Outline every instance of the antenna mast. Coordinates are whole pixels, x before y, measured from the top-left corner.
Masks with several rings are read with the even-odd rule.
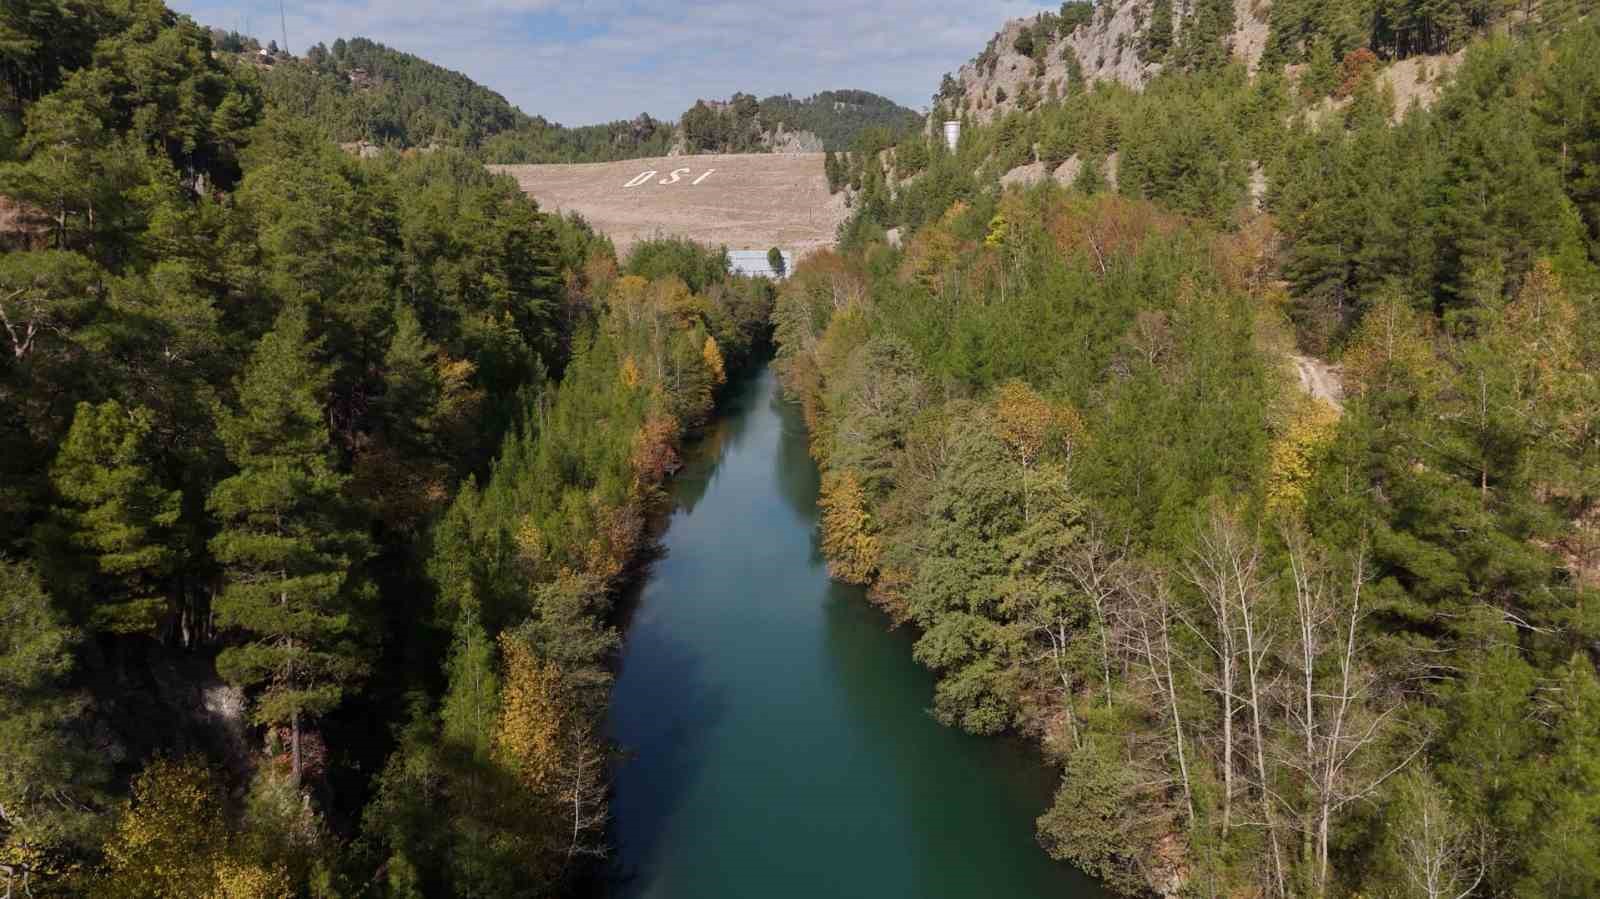
[[[287,55],[291,55],[287,39],[286,20],[284,9],[284,0],[280,0],[280,23],[282,42],[282,50]]]

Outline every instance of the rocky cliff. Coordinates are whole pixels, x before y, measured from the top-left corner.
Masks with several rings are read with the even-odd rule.
[[[1089,21],[1072,28],[1060,27],[1060,18],[1049,14],[1008,21],[976,58],[962,67],[955,77],[956,96],[943,95],[942,99],[956,108],[947,111],[969,114],[978,122],[986,122],[998,115],[1066,92],[1077,77],[1090,84],[1109,80],[1139,90],[1163,69],[1160,62],[1147,62],[1143,49],[1156,22],[1153,13],[1154,0],[1108,0],[1097,5]],[[1255,71],[1267,43],[1269,0],[1234,0],[1234,29],[1227,39],[1230,53]],[[1171,43],[1181,42],[1187,3],[1174,3],[1171,24]]]

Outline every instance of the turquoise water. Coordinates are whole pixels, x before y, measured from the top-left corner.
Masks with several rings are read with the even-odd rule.
[[[1102,899],[1104,891],[1070,867],[1050,861],[1034,840],[1033,823],[1048,803],[1053,777],[1027,748],[969,736],[937,724],[927,713],[934,682],[911,658],[911,634],[893,631],[858,589],[831,583],[814,539],[818,482],[797,408],[783,401],[769,369],[737,386],[719,426],[687,453],[686,468],[672,483],[676,507],[663,538],[664,553],[647,575],[630,620],[609,721],[610,735],[630,753],[615,773],[614,837],[619,847],[617,895],[655,899],[783,899],[787,897],[1050,897]]]

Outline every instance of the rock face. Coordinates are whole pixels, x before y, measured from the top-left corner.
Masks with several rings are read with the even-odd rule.
[[[1099,5],[1093,19],[1065,36],[1055,35],[1035,58],[1016,52],[1017,39],[1037,18],[1011,19],[992,40],[983,55],[963,66],[957,75],[963,111],[982,123],[1018,107],[1024,96],[1047,97],[1052,86],[1059,92],[1066,92],[1069,82],[1069,59],[1075,59],[1084,78],[1088,83],[1111,82],[1142,90],[1161,70],[1161,64],[1147,64],[1140,59],[1139,46],[1148,24],[1151,0],[1106,0]],[[1235,30],[1230,40],[1234,55],[1255,72],[1265,48],[1268,32],[1266,17],[1270,4],[1247,0],[1235,0]],[[1181,4],[1175,2],[1175,29],[1181,29]]]
[[[773,153],[786,154],[798,154],[823,153],[825,148],[822,140],[810,131],[787,131],[781,123],[773,131],[763,134],[761,143]]]

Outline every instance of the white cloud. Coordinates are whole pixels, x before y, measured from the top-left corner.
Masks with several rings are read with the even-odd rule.
[[[602,0],[463,0],[449,4],[409,0],[325,0],[321,4],[287,3],[289,43],[295,49],[341,37],[365,36],[457,70],[503,94],[527,112],[572,125],[629,117],[642,111],[673,118],[700,97],[724,97],[738,89],[762,96],[786,92],[800,96],[831,88],[860,88],[877,92],[915,108],[925,105],[944,71],[953,71],[977,53],[1005,20],[1050,8],[1033,0],[890,0],[873,4],[838,0],[797,0],[787,5],[719,0],[700,4]],[[250,27],[263,40],[279,34],[278,7],[269,0],[168,0],[171,5],[205,23],[230,28]]]

